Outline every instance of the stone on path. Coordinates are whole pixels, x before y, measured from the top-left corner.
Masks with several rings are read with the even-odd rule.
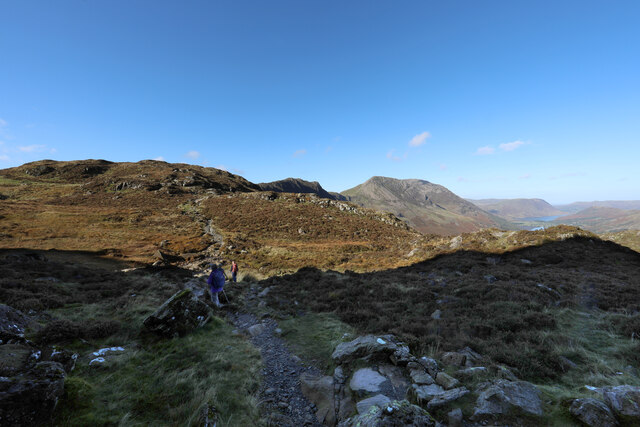
[[[391,335],[384,335],[380,336],[370,335],[359,337],[352,341],[339,344],[335,349],[332,355],[333,360],[339,364],[347,363],[360,358],[367,360],[380,360],[385,361],[390,359],[395,364],[405,364],[410,361],[411,355],[408,347]]]
[[[452,389],[444,392],[435,396],[428,402],[427,407],[428,410],[432,410],[446,405],[464,396],[469,393],[469,390],[464,387]]]

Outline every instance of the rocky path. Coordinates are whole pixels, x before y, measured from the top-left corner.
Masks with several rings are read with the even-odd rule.
[[[228,313],[229,320],[240,330],[249,334],[251,342],[260,350],[263,361],[263,383],[260,392],[262,403],[261,407],[270,425],[298,427],[303,426],[322,426],[317,421],[314,414],[316,408],[305,397],[301,391],[299,378],[304,373],[310,373],[316,375],[321,375],[320,371],[313,367],[303,365],[301,360],[290,352],[284,341],[274,334],[278,323],[272,319],[266,319],[261,321],[250,313]]]

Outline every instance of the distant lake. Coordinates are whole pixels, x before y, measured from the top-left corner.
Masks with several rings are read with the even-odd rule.
[[[552,221],[562,216],[563,215],[558,215],[554,216],[549,216],[537,217],[533,217],[523,218],[523,220],[532,221],[541,221],[545,222]]]

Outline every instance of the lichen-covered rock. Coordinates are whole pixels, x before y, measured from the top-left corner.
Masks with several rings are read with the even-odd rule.
[[[339,423],[339,427],[431,427],[435,426],[435,420],[423,409],[404,400],[402,401],[394,401],[383,407],[375,406],[371,406],[367,412],[350,418]]]
[[[392,400],[386,396],[381,394],[376,395],[360,401],[356,405],[358,414],[363,414],[369,411],[373,405],[381,408],[387,406],[392,403]]]
[[[610,408],[603,402],[599,400],[591,398],[586,398],[582,399],[575,399],[572,403],[569,410],[573,416],[584,424],[590,427],[613,427],[618,425],[618,424]]]
[[[145,327],[150,331],[162,336],[168,337],[183,336],[197,328],[203,326],[211,317],[211,309],[194,295],[191,290],[186,289],[176,293],[171,297],[157,310],[143,321]]]
[[[48,425],[51,421],[51,417],[59,399],[62,395],[64,390],[64,379],[66,374],[61,364],[49,361],[35,363],[37,364],[27,371],[11,377],[0,376],[0,424],[17,426],[28,425]]]
[[[603,387],[601,390],[604,401],[623,422],[633,425],[640,425],[640,387],[628,385],[619,385],[621,386],[607,387]]]
[[[24,341],[24,334],[25,330],[32,322],[32,320],[22,313],[22,312],[4,304],[0,304],[0,345],[9,342],[17,342]]]
[[[523,415],[531,417],[539,417],[543,415],[542,404],[539,391],[533,384],[523,381],[510,381],[501,379],[493,383],[484,383],[480,385],[477,391],[479,395],[476,403],[476,407],[473,416],[470,418],[474,421],[494,420],[499,422]]]
[[[420,386],[413,384],[411,391],[411,395],[416,403],[421,404],[426,403],[432,399],[436,396],[441,394],[445,392],[444,388],[439,385],[435,384]]]
[[[377,336],[373,335],[369,335],[359,337],[352,341],[339,344],[334,351],[332,355],[333,360],[340,365],[358,359],[363,359],[371,361],[378,360],[384,361],[390,360],[395,364],[402,365],[406,365],[412,358],[408,347],[394,336],[390,335]]]

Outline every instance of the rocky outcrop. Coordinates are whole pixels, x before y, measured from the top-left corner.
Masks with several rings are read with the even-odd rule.
[[[66,374],[74,368],[77,355],[65,350],[53,348],[36,348],[29,342],[23,339],[21,342],[0,344],[0,424],[17,426],[28,425],[46,425],[50,422],[52,414],[64,390],[64,381]]]
[[[472,420],[481,422],[491,420],[499,422],[508,420],[523,415],[533,417],[539,417],[543,416],[542,403],[539,390],[533,384],[523,381],[518,381],[498,380],[492,383],[489,382],[483,383],[478,387],[477,393],[479,394]]]
[[[334,402],[334,384],[333,377],[329,376],[321,377],[313,377],[308,375],[304,375],[300,377],[301,391],[308,400],[316,405],[316,417],[318,421],[326,425],[335,425],[336,421],[336,414]]]
[[[210,318],[212,314],[211,309],[195,295],[189,288],[176,293],[171,297],[157,310],[143,321],[144,326],[150,331],[159,335],[166,337],[184,336],[195,329],[204,325]]]
[[[599,400],[591,398],[586,398],[582,399],[575,399],[572,403],[569,410],[574,417],[585,425],[591,427],[614,427],[618,425],[614,415],[611,410],[606,404]]]
[[[406,365],[412,358],[408,347],[399,341],[393,335],[385,335],[381,336],[367,335],[358,338],[350,342],[342,343],[337,346],[332,355],[333,360],[340,365],[358,359],[364,359],[368,361],[383,361],[390,360],[395,364]]]
[[[428,412],[418,406],[412,404],[406,401],[395,401],[387,405],[381,406],[376,405],[370,406],[369,410],[363,414],[361,414],[340,422],[339,427],[359,427],[363,426],[372,427],[431,427],[436,425],[435,421]]]
[[[29,318],[20,311],[4,304],[0,304],[0,344],[15,341],[23,341],[25,329],[33,322]]]
[[[612,387],[603,387],[601,391],[605,402],[622,422],[631,425],[640,425],[640,387],[628,385],[621,385]]]

